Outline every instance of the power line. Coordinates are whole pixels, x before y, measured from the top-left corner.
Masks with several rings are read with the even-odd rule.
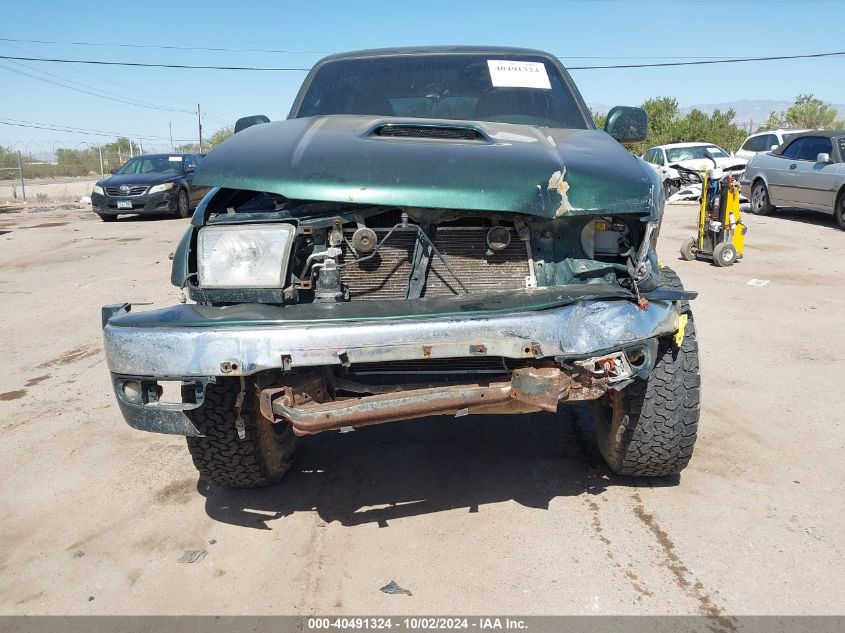
[[[188,50],[222,52],[250,52],[284,54],[313,54],[328,55],[338,51],[310,51],[279,49],[238,48],[222,47],[208,47],[120,43],[43,40],[36,40],[9,38],[0,37],[0,41],[37,44],[86,46],[95,47],[114,47],[173,50]],[[668,56],[664,55],[656,56],[606,55],[589,56],[571,55],[559,55],[559,59],[656,59],[679,60],[732,60],[733,56]],[[671,0],[675,2],[687,2],[691,3],[706,2],[717,2],[721,0]],[[593,0],[599,2],[628,2],[631,0]],[[760,0],[760,4],[779,1],[777,0]],[[734,4],[740,0],[723,0]],[[746,2],[755,3],[755,0],[745,0]],[[791,2],[794,0],[779,0],[784,2]],[[840,1],[838,0],[815,0],[819,1]]]
[[[139,92],[170,101],[176,100],[188,103],[193,102],[170,95],[165,96],[140,87],[98,75],[83,69],[70,67],[70,71],[79,74],[94,78],[99,82],[105,82],[126,88],[130,88],[134,93]],[[91,86],[80,81],[53,74],[46,71],[36,69],[31,66],[18,62],[13,61],[14,65],[42,74],[54,77],[68,83],[74,83],[98,92],[101,92],[125,99],[125,95],[116,93],[102,88]],[[8,43],[5,45],[27,54],[37,54],[23,47]],[[151,105],[162,105],[147,101],[145,102],[134,97],[130,100]],[[193,113],[193,110],[180,110],[186,113]],[[0,38],[0,41],[6,41],[8,38]],[[160,106],[169,109],[169,106]]]
[[[124,132],[108,131],[93,129],[80,128],[69,126],[15,119],[8,118],[0,119],[0,125],[47,130],[65,133],[80,134],[84,134],[96,136],[114,136],[145,140],[169,140],[169,136],[141,135]],[[173,139],[174,141],[185,142],[192,142],[196,139]]]
[[[189,111],[159,106],[122,98],[115,96],[110,96],[104,91],[99,91],[95,92],[79,86],[85,85],[81,83],[77,86],[70,85],[66,82],[63,83],[35,75],[28,72],[0,64],[0,68],[4,69],[8,71],[40,81],[92,96],[133,106],[156,110],[180,113],[190,113]],[[31,68],[36,72],[42,72]]]
[[[70,41],[36,40],[6,38],[0,38],[0,41],[41,44],[51,44],[98,47],[116,47],[150,49],[181,50],[188,50],[222,52],[250,52],[284,54],[331,54],[331,51],[314,51],[246,48],[206,47],[183,46],[177,45],[163,45],[120,43],[90,42]]]
[[[85,64],[116,66],[183,69],[256,71],[283,71],[307,72],[311,68],[277,67],[228,66],[200,65],[167,64],[132,62],[117,62],[101,60],[88,60],[53,58],[43,58],[10,56],[0,55],[0,59],[43,62],[62,63]]]
[[[0,55],[0,59],[57,63],[86,64],[117,66],[182,69],[201,70],[256,71],[285,72],[308,72],[311,68],[289,67],[222,66],[206,65],[165,64],[132,62],[117,62],[101,60],[84,60],[76,59],[24,57]],[[681,66],[787,60],[831,57],[845,55],[845,51],[836,52],[790,55],[701,60],[681,62],[666,62],[639,64],[600,65],[584,66],[573,66],[567,67],[571,70],[623,69],[638,68]]]
[[[845,55],[845,51],[838,52],[820,53],[797,55],[791,55],[741,58],[726,59],[702,60],[682,62],[665,62],[642,64],[603,65],[583,66],[567,66],[567,70],[582,70],[615,69],[659,67],[702,65],[767,61],[831,57]]]

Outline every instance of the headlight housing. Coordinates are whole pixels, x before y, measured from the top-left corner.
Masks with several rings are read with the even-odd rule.
[[[152,194],[161,192],[169,190],[174,188],[175,184],[172,182],[168,182],[151,187],[148,194]]]
[[[207,288],[281,288],[284,282],[287,266],[296,230],[292,224],[256,224],[206,227],[199,230],[197,259],[199,286]]]
[[[95,184],[93,188],[93,192],[94,194],[105,195],[103,187]]]

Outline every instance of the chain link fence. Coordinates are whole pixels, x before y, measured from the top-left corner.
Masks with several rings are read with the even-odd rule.
[[[83,142],[71,145],[66,142],[19,142],[6,145],[0,139],[0,204],[64,202],[77,201],[90,194],[95,183],[126,162],[129,158],[141,154],[196,151],[193,144],[171,148],[170,143],[156,144],[120,139],[116,142],[101,144]]]

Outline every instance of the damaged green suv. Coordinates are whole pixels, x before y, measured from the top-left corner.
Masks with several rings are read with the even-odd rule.
[[[648,120],[641,109],[618,107],[609,112],[605,131],[597,130],[571,78],[556,58],[539,51],[506,48],[442,47],[355,52],[324,58],[308,74],[286,121],[249,125],[267,119],[253,116],[239,122],[240,132],[211,152],[197,169],[194,182],[215,187],[205,196],[175,253],[171,281],[189,294],[191,303],[137,313],[126,303],[102,309],[106,354],[117,400],[129,425],[142,430],[185,435],[195,465],[203,477],[226,486],[259,486],[278,480],[290,466],[298,436],[436,415],[521,414],[576,404],[593,408],[599,448],[615,473],[656,477],[681,472],[692,456],[699,416],[698,351],[688,301],[694,297],[668,268],[659,269],[655,248],[663,207],[662,185],[653,169],[619,144],[644,139]],[[181,384],[181,398],[164,398],[165,382]]]

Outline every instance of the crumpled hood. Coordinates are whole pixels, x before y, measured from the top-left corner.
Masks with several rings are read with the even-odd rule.
[[[569,214],[604,212],[623,213],[652,213],[655,178],[651,170],[603,131],[542,128],[514,124],[349,115],[334,115],[294,119],[257,125],[242,131],[210,152],[197,169],[193,180],[196,184],[276,193],[292,199],[467,210],[517,212],[548,218]],[[381,136],[378,131],[386,125],[472,128],[481,133],[476,141]]]

